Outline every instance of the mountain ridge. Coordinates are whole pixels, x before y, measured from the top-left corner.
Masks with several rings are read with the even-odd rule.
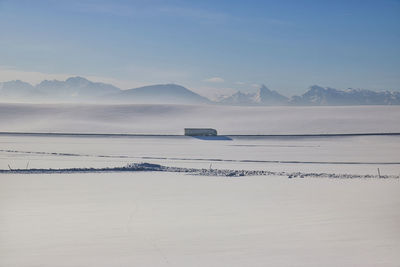
[[[210,103],[211,101],[207,98],[200,95],[182,86],[175,84],[160,84],[156,85],[151,85],[125,90],[121,90],[118,94],[106,96],[116,101],[133,103],[137,102],[156,103],[182,103],[197,104]]]
[[[323,87],[316,85],[310,86],[308,90],[301,95],[296,95],[291,97],[287,97],[274,90],[271,90],[263,85],[254,93],[248,93],[239,91],[229,96],[224,97],[216,101],[212,101],[178,84],[158,84],[123,90],[111,84],[90,81],[82,77],[77,76],[68,78],[64,81],[54,80],[44,80],[36,85],[32,85],[26,82],[19,80],[0,82],[0,99],[11,101],[32,101],[81,102],[141,103],[158,104],[213,104],[247,106],[283,106],[287,105],[302,106],[326,106],[349,105],[400,105],[400,91],[391,91],[385,90],[379,91],[375,91],[363,89],[352,89],[340,90],[329,87]]]

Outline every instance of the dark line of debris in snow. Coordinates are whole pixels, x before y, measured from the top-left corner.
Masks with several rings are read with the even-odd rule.
[[[193,168],[171,167],[148,163],[132,163],[123,167],[91,168],[76,168],[54,169],[18,169],[0,170],[0,173],[15,174],[48,174],[71,173],[85,173],[118,172],[154,171],[161,172],[174,172],[185,173],[194,175],[209,176],[238,177],[245,176],[285,176],[289,178],[304,178],[308,177],[325,178],[338,178],[342,179],[359,178],[390,178],[399,179],[399,175],[378,175],[346,174],[315,173],[291,172],[279,172],[260,170],[239,170],[217,169],[201,169]]]

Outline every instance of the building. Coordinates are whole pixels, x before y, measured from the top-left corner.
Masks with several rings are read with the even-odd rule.
[[[209,128],[184,128],[185,136],[215,136],[217,135],[217,131],[215,129]]]

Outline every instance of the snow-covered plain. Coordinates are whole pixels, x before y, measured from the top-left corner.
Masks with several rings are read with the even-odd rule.
[[[400,184],[399,179],[365,179],[289,178],[282,176],[216,177],[164,172],[130,172],[125,173],[35,174],[0,174],[0,266],[400,266],[400,232]],[[232,169],[376,175],[378,167],[382,175],[400,175],[400,136],[330,136],[298,137],[224,136],[215,140],[180,136],[38,136],[1,134],[0,139],[0,169],[118,167],[131,163],[148,162],[170,166],[194,168]],[[395,107],[250,108],[183,106],[89,106],[85,110],[83,105],[74,106],[26,105],[1,105],[0,131],[130,133],[179,134],[183,127],[204,126],[214,127],[226,134],[322,133],[367,132],[400,132],[399,108]]]
[[[122,167],[129,163],[146,162],[178,167],[234,169],[282,171],[320,172],[333,173],[368,174],[377,174],[377,168],[383,174],[398,175],[400,171],[400,136],[358,136],[324,137],[236,137],[224,136],[222,140],[212,140],[181,136],[144,136],[122,137],[40,136],[24,136],[0,135],[0,169],[52,168],[97,167]]]
[[[14,267],[29,266],[242,266],[398,266],[400,243],[399,180],[378,180],[284,179],[280,177],[265,177],[227,178],[190,176],[181,174],[145,173],[107,174],[55,175],[9,175],[1,176],[0,266]]]

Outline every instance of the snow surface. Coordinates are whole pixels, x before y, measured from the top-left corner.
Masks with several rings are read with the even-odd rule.
[[[384,180],[291,179],[279,177],[254,177],[238,178],[202,177],[171,173],[146,173],[57,175],[0,175],[0,266],[14,267],[31,266],[235,266],[399,266],[400,233],[398,229],[400,214],[399,181],[391,179]]]

